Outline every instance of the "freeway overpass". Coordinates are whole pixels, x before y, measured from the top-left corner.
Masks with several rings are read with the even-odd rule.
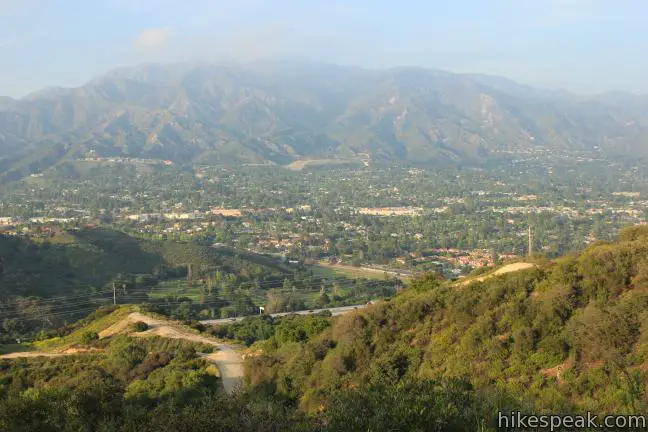
[[[323,309],[304,310],[300,311],[280,313],[270,314],[271,317],[281,317],[295,314],[300,315],[312,315],[326,311],[330,311],[333,317],[347,313],[366,307],[369,304],[360,304],[362,305],[357,305]],[[205,320],[199,322],[202,324],[209,325],[220,324],[218,325],[229,324],[241,321],[249,316],[244,317],[228,318],[223,319]],[[257,316],[261,316],[259,315],[252,315],[252,317]]]

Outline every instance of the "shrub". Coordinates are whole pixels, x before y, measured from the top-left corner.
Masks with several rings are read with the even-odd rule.
[[[138,332],[143,332],[148,330],[149,329],[149,325],[147,323],[140,321],[139,321],[135,323],[135,330]]]
[[[106,361],[106,365],[110,371],[120,378],[125,378],[128,372],[145,359],[148,354],[148,350],[143,346],[135,342],[128,338],[120,338],[113,341],[110,347]]]
[[[196,323],[192,323],[191,328],[192,328],[202,333],[206,331],[206,326],[203,324],[199,322],[194,322]]]
[[[99,336],[97,332],[90,331],[85,333],[81,336],[81,341],[84,345],[88,345],[95,341],[99,339]]]

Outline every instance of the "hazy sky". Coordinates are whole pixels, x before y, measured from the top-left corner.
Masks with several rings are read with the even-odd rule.
[[[370,67],[419,66],[462,72],[475,72],[502,75],[524,83],[585,93],[617,90],[648,94],[648,0],[241,0],[0,0],[0,94],[16,97],[50,85],[76,86],[112,68],[151,61],[171,62],[178,61],[291,57]]]

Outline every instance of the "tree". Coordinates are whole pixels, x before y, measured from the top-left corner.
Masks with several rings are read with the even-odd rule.
[[[327,306],[330,302],[331,301],[329,297],[326,293],[327,292],[322,292],[319,296],[317,302],[318,306],[321,308],[323,308]]]
[[[295,292],[296,288],[294,282],[289,279],[285,278],[283,282],[283,286],[282,287],[285,292]]]
[[[281,291],[274,289],[270,289],[266,295],[266,302],[265,309],[266,313],[270,314],[285,311],[288,303],[288,299]]]
[[[631,371],[632,359],[629,354],[633,351],[641,332],[641,325],[638,312],[642,312],[648,304],[648,294],[642,293],[639,298],[635,298],[621,304],[604,308],[600,308],[592,305],[586,307],[583,314],[572,323],[573,337],[572,342],[582,354],[592,359],[602,359],[625,376],[634,409],[638,410],[643,408],[644,394],[644,388],[641,378]]]
[[[429,272],[420,278],[415,280],[411,283],[409,289],[420,292],[433,290],[434,289],[440,287],[444,279],[439,273],[435,272]]]

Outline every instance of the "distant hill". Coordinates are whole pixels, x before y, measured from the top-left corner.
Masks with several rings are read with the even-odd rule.
[[[86,293],[103,289],[105,285],[118,278],[139,275],[154,275],[162,277],[183,277],[191,264],[197,277],[202,273],[219,271],[236,275],[245,274],[247,278],[256,275],[281,275],[286,271],[265,257],[244,253],[238,254],[229,250],[212,248],[191,243],[181,243],[169,241],[146,241],[134,238],[121,232],[107,229],[91,229],[59,233],[46,242],[37,243],[18,237],[0,236],[0,299],[13,296],[69,296],[79,292]]]
[[[648,98],[621,93],[583,97],[564,92],[537,89],[498,77],[414,68],[372,70],[313,63],[270,61],[240,64],[151,64],[116,70],[74,89],[51,88],[17,100],[0,98],[0,173],[4,172],[3,180],[11,180],[45,169],[63,160],[91,156],[127,156],[207,163],[275,163],[285,165],[297,160],[338,158],[345,159],[397,160],[436,163],[473,163],[502,151],[518,152],[540,147],[557,150],[601,151],[610,156],[645,155],[648,149],[644,144],[648,136]]]

